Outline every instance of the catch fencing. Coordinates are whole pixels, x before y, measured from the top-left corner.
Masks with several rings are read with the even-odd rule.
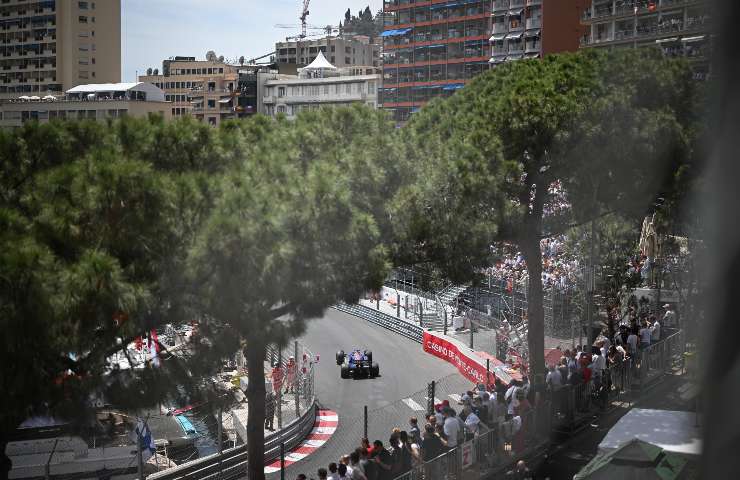
[[[294,342],[291,348],[268,347],[266,361],[273,365],[278,362],[285,372],[288,366],[289,357],[293,356],[296,361],[296,370],[295,379],[290,384],[286,381],[281,383],[275,406],[276,427],[274,431],[265,435],[265,449],[264,462],[267,463],[279,457],[282,444],[283,450],[289,450],[302,441],[314,426],[316,418],[317,400],[315,396],[313,354],[306,346],[298,342]],[[147,480],[160,480],[213,479],[226,480],[234,478],[247,478],[247,446],[243,444],[202,458],[147,476]],[[244,359],[237,358],[236,362],[239,366]],[[246,418],[241,427],[246,429]]]

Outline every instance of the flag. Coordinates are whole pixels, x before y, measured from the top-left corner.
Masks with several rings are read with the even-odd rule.
[[[152,329],[150,333],[149,342],[149,349],[152,361],[152,364],[156,367],[158,367],[160,363],[159,360],[158,355],[160,348],[156,331],[155,329]]]
[[[142,449],[142,458],[145,463],[156,451],[156,449],[153,437],[148,427],[140,417],[139,417],[135,431],[137,440],[137,446]],[[141,443],[138,442],[139,437],[141,438]]]

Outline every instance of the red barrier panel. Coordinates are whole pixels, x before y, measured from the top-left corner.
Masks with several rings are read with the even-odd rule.
[[[486,368],[473,358],[464,353],[453,343],[437,336],[429,332],[425,331],[423,334],[423,347],[424,351],[455,365],[460,372],[462,374],[471,381],[476,384],[481,383],[485,384],[487,375]],[[490,377],[491,383],[495,380],[492,372]]]

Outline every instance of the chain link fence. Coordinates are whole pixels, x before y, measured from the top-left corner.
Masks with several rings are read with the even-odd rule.
[[[275,408],[274,414],[278,430],[301,416],[309,409],[314,407],[314,364],[315,358],[309,348],[296,340],[291,346],[281,348],[270,345],[267,350],[267,363],[273,367],[268,379],[272,386],[272,392],[274,396]],[[280,366],[279,375],[275,368],[276,364]]]

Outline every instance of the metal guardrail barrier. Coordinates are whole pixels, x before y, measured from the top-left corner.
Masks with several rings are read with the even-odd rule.
[[[245,478],[247,474],[247,445],[241,445],[227,450],[220,455],[216,453],[161,472],[147,476],[146,480],[169,480],[192,479],[207,480],[216,478],[226,480],[239,477]],[[316,418],[316,403],[314,399],[312,408],[308,409],[301,417],[295,420],[280,432],[276,432],[266,436],[265,449],[265,463],[275,459],[279,454],[281,443],[285,443],[285,449],[289,450],[298,444],[313,428]]]
[[[419,343],[422,343],[423,332],[422,328],[389,315],[366,307],[361,305],[342,303],[332,306],[337,310],[362,318],[370,322],[399,334]]]

